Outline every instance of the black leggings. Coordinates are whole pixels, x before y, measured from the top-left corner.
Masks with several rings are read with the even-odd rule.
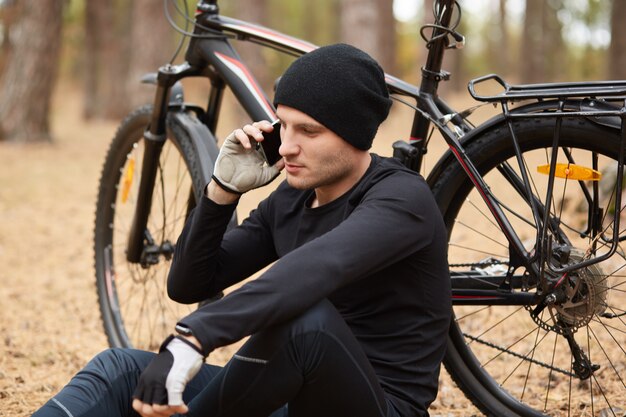
[[[183,399],[189,406],[189,416],[234,417],[277,417],[281,416],[304,417],[323,416],[400,417],[384,393],[370,364],[357,341],[340,315],[328,301],[323,301],[296,319],[253,335],[224,368],[206,365],[187,386]],[[153,357],[153,353],[127,349],[110,349],[98,355],[82,370],[54,397],[35,413],[34,417],[55,416],[71,417],[90,416],[125,416],[136,415],[131,406],[131,396],[140,374]]]

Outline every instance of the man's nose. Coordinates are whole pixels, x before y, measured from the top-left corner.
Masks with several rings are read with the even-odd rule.
[[[283,129],[281,133],[281,144],[279,148],[279,154],[284,157],[288,156],[292,156],[298,153],[299,148],[296,143],[291,133],[288,129]]]

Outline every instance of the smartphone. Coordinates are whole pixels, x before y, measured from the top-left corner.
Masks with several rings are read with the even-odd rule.
[[[283,157],[279,153],[279,148],[281,144],[280,131],[281,126],[278,120],[272,123],[273,128],[272,132],[263,132],[264,141],[258,143],[258,149],[260,150],[268,164],[268,165],[272,166]]]

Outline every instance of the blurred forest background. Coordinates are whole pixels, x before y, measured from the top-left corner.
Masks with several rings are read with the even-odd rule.
[[[171,59],[181,36],[167,24],[163,0],[0,0],[0,141],[28,142],[51,141],[49,123],[51,97],[56,88],[80,89],[84,97],[83,117],[89,120],[121,118],[136,106],[152,100],[152,90],[138,82],[142,74],[153,71]],[[591,79],[626,79],[626,0],[461,0],[463,18],[459,31],[467,37],[466,48],[448,54],[443,67],[454,75],[444,88],[444,93],[462,90],[472,77],[496,71],[512,82],[538,82]],[[420,24],[432,21],[432,0],[223,0],[219,3],[222,14],[258,23],[320,45],[341,41],[351,43],[366,50],[381,62],[386,71],[416,85],[426,49],[419,35]],[[268,88],[291,60],[270,50],[235,42],[235,46],[246,59],[262,84]],[[186,1],[191,15],[195,9],[196,0],[174,0],[165,3],[176,21],[183,28],[185,20],[176,14],[175,3],[181,9]],[[181,62],[181,53],[174,62]]]

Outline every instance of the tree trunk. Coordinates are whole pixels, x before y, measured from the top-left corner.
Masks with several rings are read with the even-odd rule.
[[[303,2],[302,36],[306,40],[318,45],[324,45],[337,42],[340,38],[340,24],[339,20],[341,0],[318,0],[314,1],[307,1]]]
[[[85,11],[85,62],[84,66],[85,86],[84,116],[88,119],[93,118],[118,119],[124,116],[126,108],[126,88],[124,74],[126,74],[129,58],[126,43],[120,40],[129,38],[129,25],[116,21],[116,5],[114,0],[87,0]],[[126,16],[131,12],[130,3],[124,3],[126,9],[119,15]]]
[[[493,15],[489,15],[489,29],[485,31],[487,46],[485,54],[487,61],[487,66],[490,72],[494,72],[506,78],[509,71],[510,61],[510,45],[509,36],[507,25],[506,0],[497,0],[498,8],[493,10]]]
[[[93,0],[87,0],[85,7],[85,41],[84,45],[85,51],[84,74],[85,99],[83,109],[83,116],[87,119],[97,117],[101,107],[99,86],[98,80],[101,66],[98,58],[100,47],[100,29],[102,26],[99,22],[107,20],[108,14],[111,4],[106,0],[101,1]]]
[[[14,26],[14,50],[20,53],[14,53],[6,69],[3,80],[0,101],[0,139],[9,141],[30,142],[51,140],[49,125],[49,117],[51,97],[58,69],[64,0],[22,0],[22,7],[20,19]]]
[[[544,76],[536,82],[544,82],[555,81],[564,76],[563,66],[566,61],[567,57],[565,52],[566,50],[562,35],[562,26],[557,17],[557,11],[563,7],[561,0],[543,1],[542,24],[542,39],[539,48],[540,54],[539,59],[543,60],[543,68]]]
[[[383,0],[342,0],[340,17],[341,21],[341,40],[353,45],[367,52],[379,62],[386,72],[395,72],[395,53],[390,54],[385,49],[393,49],[396,42],[389,42],[388,37],[396,33],[392,14],[390,23],[388,14],[392,12],[392,2]],[[387,30],[391,34],[384,34]]]
[[[510,68],[510,59],[509,54],[510,46],[509,30],[507,22],[506,4],[506,0],[499,0],[498,26],[500,38],[497,48],[498,53],[499,51],[499,57],[492,61],[496,64],[499,73],[504,76],[508,75]]]
[[[166,64],[176,49],[173,40],[174,31],[170,27],[164,15],[162,3],[151,0],[134,0],[132,8],[132,25],[130,47],[130,61],[127,73],[126,84],[128,95],[125,108],[125,113],[138,106],[148,103],[153,103],[155,90],[154,86],[140,83],[141,77],[146,73],[158,71],[158,68]]]
[[[563,75],[562,67],[565,61],[565,47],[561,32],[562,28],[557,16],[557,10],[563,7],[561,0],[546,1],[542,0],[527,0],[520,60],[522,72],[520,76],[520,81],[532,83],[553,81]]]
[[[626,79],[626,23],[626,2],[622,0],[613,0],[611,19],[611,42],[609,50],[609,66],[608,75],[609,79],[622,80]]]
[[[534,82],[545,81],[544,57],[543,44],[543,36],[542,13],[544,0],[527,0],[523,28],[523,34],[520,60],[521,64],[520,66],[522,73],[518,76],[522,82]]]
[[[397,44],[395,19],[393,12],[392,2],[387,0],[378,0],[378,14],[379,18],[378,23],[379,27],[378,30],[380,51],[378,53],[380,57],[380,62],[387,73],[394,74],[397,72],[397,65],[396,58]]]
[[[10,60],[11,54],[13,49],[11,35],[11,30],[14,24],[19,17],[19,8],[16,0],[6,0],[0,8],[0,21],[2,28],[2,41],[0,51],[0,74],[3,74],[7,64]]]

